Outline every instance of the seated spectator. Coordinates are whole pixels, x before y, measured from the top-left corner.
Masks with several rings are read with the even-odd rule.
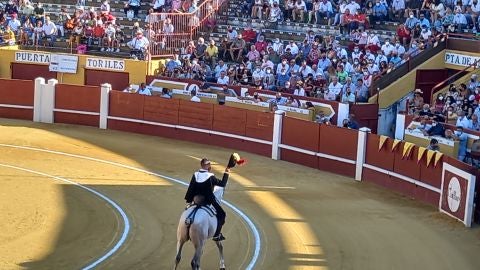
[[[226,77],[226,71],[222,71],[221,70],[220,75],[217,79],[217,83],[220,84],[225,85],[229,85],[230,81],[230,79],[227,75]]]
[[[138,94],[142,95],[151,96],[152,94],[149,88],[146,87],[145,83],[141,83],[137,91]]]
[[[7,25],[5,30],[3,34],[3,43],[9,45],[15,45],[16,43],[15,33],[12,30],[9,25]]]
[[[196,90],[192,90],[191,93],[191,97],[190,101],[195,102],[201,102],[201,99],[197,96],[197,92]]]
[[[107,25],[105,29],[104,30],[104,35],[103,40],[101,44],[101,51],[113,52],[114,50],[113,41],[115,40],[116,30],[114,26],[110,23],[107,23]],[[102,31],[98,30],[96,30],[100,32]],[[138,30],[139,32],[142,30]],[[105,48],[104,46],[106,46],[106,50]]]
[[[434,117],[430,126],[430,127],[427,128],[423,130],[422,131],[425,136],[439,136],[443,137],[445,133],[445,130],[442,124],[438,122],[438,118],[436,117]]]
[[[109,0],[104,0],[101,5],[100,8],[101,15],[102,14],[109,14],[111,10],[110,5],[108,1]]]
[[[400,21],[402,17],[403,18],[405,10],[405,0],[393,0],[392,3],[392,5],[390,9],[390,19],[394,19],[398,21]]]
[[[140,8],[140,0],[129,0],[125,3],[124,10],[125,16],[131,10],[133,10],[134,16],[136,19],[138,16],[138,15]]]
[[[148,52],[149,42],[147,38],[143,36],[143,32],[141,31],[137,31],[135,36],[132,40],[127,43],[127,46],[131,49],[130,56],[135,59],[144,60],[148,56]]]
[[[8,23],[9,28],[10,26],[11,31],[12,31],[17,35],[19,32],[21,24],[20,20],[16,17],[18,17],[16,13],[15,13],[11,15],[11,18],[9,22]]]
[[[471,126],[471,122],[470,121],[466,116],[464,111],[463,110],[459,110],[457,113],[458,117],[456,121],[456,126],[459,127],[459,126],[465,129],[467,129]]]
[[[283,17],[283,13],[279,6],[278,2],[276,1],[274,2],[273,3],[272,7],[270,10],[268,17],[269,22],[274,23],[282,21]]]
[[[44,45],[45,47],[48,43],[48,46],[53,47],[56,40],[57,30],[57,28],[55,24],[51,21],[49,16],[46,16],[45,18],[45,22],[43,25],[43,31],[44,37],[43,35],[44,41]]]
[[[211,39],[210,42],[209,46],[205,49],[205,58],[204,56],[205,61],[209,63],[211,66],[215,66],[216,61],[218,57],[218,48],[215,44],[215,40]]]
[[[410,11],[409,13],[409,17],[407,19],[405,23],[406,28],[410,31],[412,31],[420,22],[415,16],[413,11]]]
[[[473,114],[471,117],[471,119],[469,129],[477,131],[480,131],[480,123],[478,117],[478,115],[477,114]]]
[[[440,150],[438,140],[434,138],[432,138],[429,143],[428,148],[427,146],[427,150],[430,150],[439,152]]]
[[[172,96],[169,89],[167,88],[162,88],[162,93],[161,97],[163,98],[170,99],[172,98]]]
[[[284,18],[285,18],[287,22],[293,19],[293,13],[295,9],[296,0],[287,0],[285,1],[284,2],[285,5],[284,10]]]
[[[381,22],[386,20],[388,15],[388,11],[386,6],[378,0],[376,0],[376,3],[374,7],[373,8],[373,18],[374,22]]]
[[[346,87],[346,89],[343,93],[341,98],[341,102],[344,103],[354,104],[356,101],[356,97],[352,90],[351,91],[351,87]]]
[[[330,26],[332,17],[334,17],[334,10],[332,4],[330,0],[319,0],[319,6],[315,16],[316,18],[316,24],[320,24],[320,19],[324,17],[328,18],[327,19],[327,25]]]
[[[297,0],[295,3],[295,7],[293,10],[293,21],[304,22],[304,15],[306,11],[306,3],[302,0]]]
[[[456,11],[455,9],[455,14],[453,20],[453,24],[458,32],[463,32],[463,30],[467,28],[467,20],[465,16],[462,12],[462,11],[457,9]]]
[[[256,31],[252,29],[253,28],[249,25],[248,24],[243,32],[242,30],[242,36],[245,41],[248,44],[246,45],[250,45],[252,44],[256,41],[257,35]]]
[[[38,3],[34,5],[35,7],[33,11],[33,14],[34,20],[32,20],[32,23],[35,23],[40,20],[41,21],[43,26],[44,15],[45,17],[45,11],[43,7],[42,3],[38,2],[40,3]]]
[[[231,58],[234,61],[240,61],[240,60],[243,55],[243,50],[245,49],[246,43],[241,34],[240,33],[237,37],[237,39],[233,41],[229,49]]]
[[[284,105],[288,102],[287,98],[283,97],[281,93],[279,92],[277,92],[275,98],[271,99],[266,102],[277,105]]]
[[[263,1],[261,0],[254,0],[254,4],[251,11],[251,17],[252,19],[256,19],[257,18],[261,20],[262,19]]]

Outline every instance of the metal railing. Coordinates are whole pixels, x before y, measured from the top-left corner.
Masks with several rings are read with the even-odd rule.
[[[150,37],[151,41],[150,50],[152,57],[158,57],[166,54],[179,53],[199,32],[210,26],[210,21],[226,0],[206,0],[190,12],[180,13],[182,12],[164,13],[155,13],[153,18],[152,29],[155,33],[155,37]]]
[[[478,60],[466,67],[462,70],[457,71],[456,73],[444,80],[440,82],[432,88],[431,93],[431,99],[429,99],[433,102],[437,97],[439,93],[446,91],[446,89],[450,84],[455,82],[459,80],[467,74],[478,74],[480,70],[479,68],[480,60]],[[471,71],[473,72],[468,73],[466,72]]]

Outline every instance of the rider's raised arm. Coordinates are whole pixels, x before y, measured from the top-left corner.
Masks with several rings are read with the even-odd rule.
[[[216,186],[224,187],[226,186],[228,181],[229,175],[228,171],[225,171],[221,180],[215,177],[216,176],[212,176],[213,178],[213,184]]]
[[[195,197],[194,191],[195,175],[192,175],[192,178],[189,185],[186,195],[185,194],[185,199],[187,203],[191,203],[193,201],[194,195]]]

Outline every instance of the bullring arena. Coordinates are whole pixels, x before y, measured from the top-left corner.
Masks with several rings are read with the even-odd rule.
[[[462,194],[456,209],[447,214],[437,212],[444,208],[443,172],[449,166],[458,176],[469,172],[469,167],[445,156],[435,165],[417,161],[419,149],[413,148],[412,158],[402,158],[403,145],[371,133],[317,124],[275,113],[256,112],[211,104],[147,97],[112,91],[106,87],[85,87],[47,83],[40,81],[2,80],[1,111],[0,129],[1,216],[0,231],[0,269],[169,269],[173,266],[178,218],[184,207],[185,186],[203,156],[208,156],[215,164],[212,169],[219,175],[232,151],[237,151],[248,160],[248,164],[234,169],[224,197],[234,208],[227,207],[225,254],[227,269],[480,269],[478,228],[468,228],[447,215],[456,216],[458,206],[465,217],[456,217],[470,226],[472,210],[469,206],[469,176],[462,183]],[[218,269],[218,252],[210,240],[203,255],[202,269]],[[187,244],[180,269],[189,269],[193,248]]]

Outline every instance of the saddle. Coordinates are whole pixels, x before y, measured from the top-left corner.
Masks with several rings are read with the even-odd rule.
[[[215,208],[211,205],[205,205],[192,203],[192,204],[187,205],[186,210],[191,208],[194,207],[194,210],[189,214],[185,220],[185,224],[188,226],[190,226],[194,221],[196,214],[200,208],[201,209],[205,210],[211,217],[213,217],[217,215]]]

